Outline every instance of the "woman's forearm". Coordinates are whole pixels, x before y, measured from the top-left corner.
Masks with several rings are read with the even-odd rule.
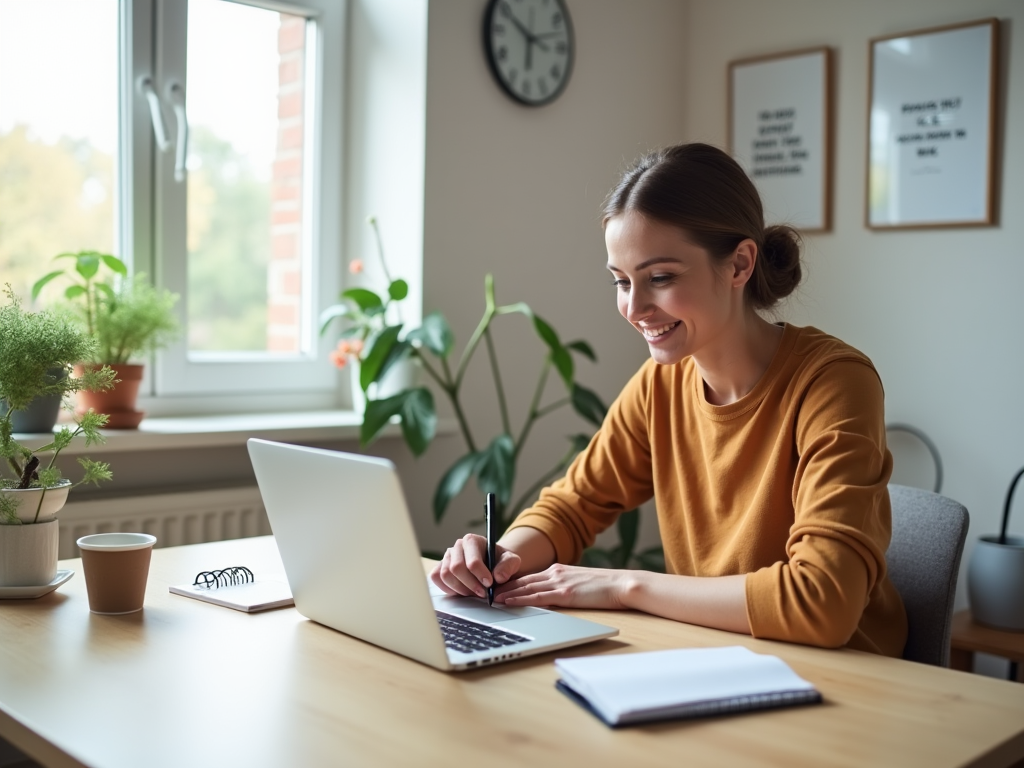
[[[654,573],[646,571],[628,571],[623,573],[627,581],[622,597],[622,606],[679,621],[745,634],[751,634],[746,608],[745,575],[714,577],[694,577]]]
[[[519,527],[509,531],[497,542],[505,549],[516,553],[521,559],[521,564],[516,576],[521,576],[542,571],[556,562],[556,552],[554,546],[548,537],[538,529],[527,527]]]

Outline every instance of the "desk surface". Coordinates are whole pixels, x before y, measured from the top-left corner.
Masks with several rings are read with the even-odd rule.
[[[757,640],[632,613],[578,612],[621,628],[619,638],[468,673],[445,674],[310,622],[291,608],[249,615],[168,593],[168,585],[189,582],[197,571],[242,564],[265,576],[281,570],[272,537],[155,550],[144,612],[122,617],[89,615],[80,560],[64,561],[77,575],[52,595],[32,601],[0,601],[0,735],[48,766],[138,767],[386,765],[680,765],[749,766],[1006,766],[1024,758],[1024,685],[849,651],[830,651]],[[612,731],[554,690],[554,656],[735,644],[780,656],[824,694],[824,705]]]

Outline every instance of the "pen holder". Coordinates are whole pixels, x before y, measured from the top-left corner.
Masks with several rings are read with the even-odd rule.
[[[141,533],[104,533],[82,537],[76,542],[81,551],[90,609],[93,613],[111,615],[133,613],[141,610],[143,606],[152,549],[156,541],[154,536]]]
[[[1024,472],[1023,467],[1012,480],[1006,499],[1000,534],[980,537],[973,551],[968,571],[968,588],[970,608],[976,622],[1004,630],[1024,631],[1024,538],[1006,535],[1014,492]]]

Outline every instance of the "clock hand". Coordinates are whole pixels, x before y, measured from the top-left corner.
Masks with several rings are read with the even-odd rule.
[[[548,47],[539,40],[538,36],[534,35],[514,14],[507,4],[502,6],[502,11],[506,18],[508,18],[527,40],[528,46],[532,45],[536,45],[547,53]],[[544,35],[545,37],[550,35]]]

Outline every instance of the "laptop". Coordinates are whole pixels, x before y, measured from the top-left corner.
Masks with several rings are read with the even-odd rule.
[[[615,628],[539,608],[490,606],[482,599],[447,596],[427,579],[395,466],[386,459],[284,444],[253,438],[248,440],[249,454],[298,612],[315,622],[444,671],[463,671],[618,635]]]

